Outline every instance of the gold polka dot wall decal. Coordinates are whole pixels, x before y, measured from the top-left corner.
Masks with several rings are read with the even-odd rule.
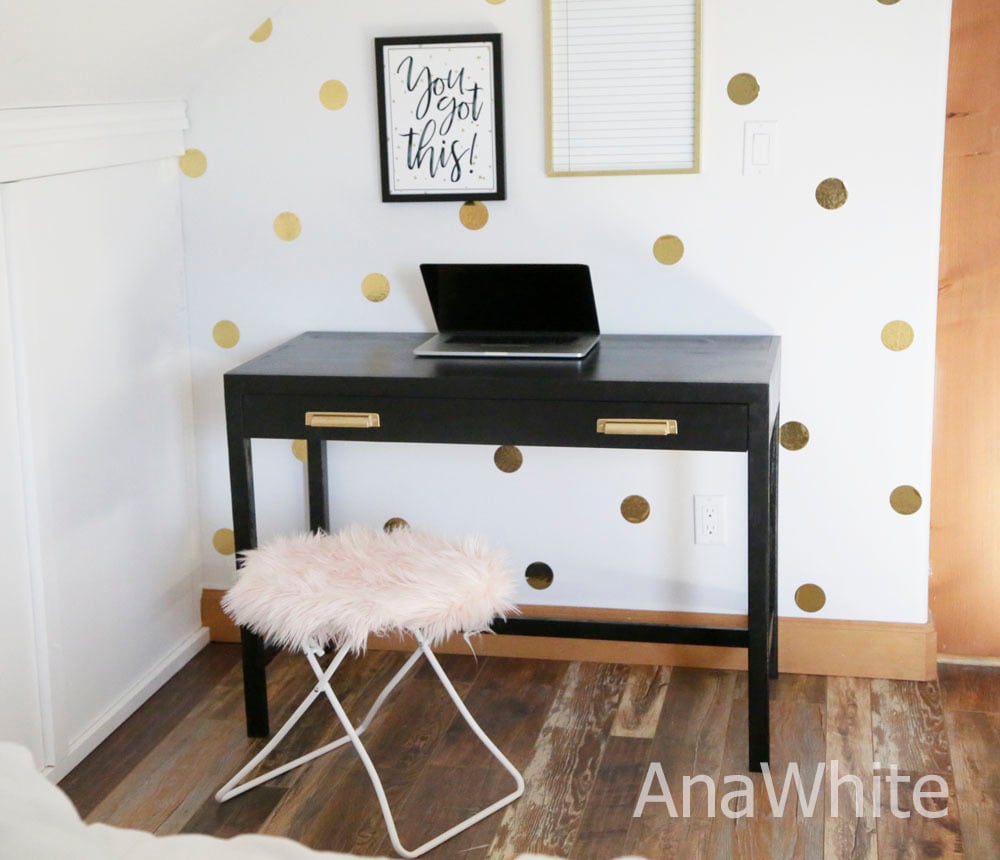
[[[790,421],[783,424],[780,429],[779,440],[781,445],[786,449],[792,451],[800,450],[808,444],[809,440],[809,430],[802,422]]]
[[[754,75],[747,73],[740,73],[731,78],[727,87],[727,93],[731,101],[738,105],[748,105],[757,99],[760,91],[759,83]]]
[[[802,585],[796,590],[794,598],[796,604],[802,611],[812,613],[817,612],[823,608],[826,602],[826,596],[824,590],[819,586],[811,583]]]
[[[462,225],[471,230],[478,230],[485,226],[489,217],[489,213],[487,207],[482,203],[478,201],[467,201],[460,206],[459,217]]]
[[[900,1],[898,0],[878,0],[879,3],[883,5],[894,5]]]
[[[840,208],[846,203],[848,195],[846,187],[842,180],[835,178],[827,178],[817,185],[815,195],[816,199],[820,206],[828,210],[834,210]]]
[[[914,330],[907,322],[900,320],[892,320],[884,326],[881,333],[881,339],[884,346],[888,349],[894,351],[903,351],[912,345],[914,338]]]
[[[332,111],[339,110],[345,106],[348,100],[348,91],[346,86],[342,81],[336,80],[328,80],[321,85],[319,92],[319,98],[322,105],[327,109]]]
[[[390,292],[390,285],[388,279],[382,273],[370,273],[362,280],[361,289],[365,298],[372,302],[380,302],[387,298]]]
[[[273,28],[272,20],[268,17],[260,25],[250,36],[250,40],[257,43],[261,43],[265,41],[271,36]]]
[[[295,213],[289,212],[283,212],[275,217],[273,227],[275,233],[280,240],[289,242],[298,238],[301,232],[301,221]]]
[[[231,555],[235,554],[235,539],[233,530],[229,528],[221,528],[214,533],[212,540],[213,546],[217,552],[223,555]]]
[[[506,1],[504,0],[487,0],[487,2],[493,5],[498,5]]]
[[[227,320],[222,320],[214,325],[212,334],[213,339],[217,345],[223,348],[228,349],[236,346],[240,338],[240,331],[238,327],[234,322]]]
[[[512,473],[520,469],[523,463],[523,456],[518,447],[514,446],[505,445],[497,448],[494,454],[494,463],[499,470],[506,473]]]
[[[525,573],[525,578],[527,582],[531,587],[539,590],[543,590],[551,586],[554,579],[554,575],[551,567],[543,562],[533,562],[527,566]]]
[[[910,515],[918,511],[922,505],[922,497],[918,490],[909,485],[902,485],[895,488],[890,495],[890,506],[898,513],[904,515]]]
[[[629,522],[637,524],[641,523],[647,519],[650,513],[650,506],[647,500],[639,495],[630,495],[623,500],[620,506],[621,515]]]
[[[409,528],[409,523],[404,519],[400,517],[392,517],[384,523],[383,528],[385,532],[391,532],[398,529],[405,528]]]
[[[179,157],[178,161],[181,172],[191,178],[197,178],[203,175],[207,168],[207,158],[201,150],[193,148],[185,149],[184,154]]]
[[[293,456],[300,461],[304,463],[308,463],[308,450],[307,441],[303,439],[297,439],[292,442],[291,449]]]
[[[684,253],[684,246],[682,240],[678,237],[674,235],[664,235],[657,238],[654,243],[653,252],[655,259],[662,264],[667,265],[673,265],[680,261]]]

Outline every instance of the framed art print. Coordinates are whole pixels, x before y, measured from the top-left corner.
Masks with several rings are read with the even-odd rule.
[[[501,47],[501,34],[376,38],[375,43],[382,201],[448,200],[453,201],[505,199]]]

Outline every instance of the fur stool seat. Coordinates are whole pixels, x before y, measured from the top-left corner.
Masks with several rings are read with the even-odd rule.
[[[385,530],[354,526],[334,534],[309,534],[281,538],[243,554],[244,560],[236,585],[224,595],[222,607],[239,626],[245,626],[277,646],[302,652],[331,643],[337,648],[359,653],[365,650],[368,636],[422,632],[433,647],[455,633],[471,634],[486,631],[494,619],[512,613],[513,576],[503,556],[482,541],[470,538],[458,543],[407,528]]]
[[[388,532],[354,525],[335,534],[308,534],[282,538],[245,553],[236,583],[225,595],[222,606],[236,622],[277,645],[304,653],[317,682],[272,739],[215,795],[219,802],[225,801],[349,743],[362,761],[378,799],[393,847],[403,858],[420,856],[516,800],[524,791],[524,778],[484,732],[461,699],[430,648],[455,633],[470,634],[487,630],[494,619],[513,612],[514,579],[502,555],[475,538],[457,542],[404,528]],[[514,790],[413,850],[402,846],[381,779],[360,737],[389,696],[421,657],[425,657],[461,716],[490,753],[514,779]],[[360,723],[355,727],[331,685],[331,679],[347,655],[364,653],[369,635],[412,634],[418,645],[377,697]],[[346,735],[257,776],[249,776],[268,757],[311,706],[322,697],[326,697]],[[325,667],[320,661],[331,644],[336,652]]]

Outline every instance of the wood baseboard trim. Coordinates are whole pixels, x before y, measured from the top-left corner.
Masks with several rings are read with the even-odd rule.
[[[208,628],[211,642],[240,643],[240,630],[221,609],[221,600],[226,590],[220,589],[203,589],[201,597],[201,614],[202,626]]]
[[[911,624],[790,617],[779,618],[779,670],[786,673],[928,681],[937,677],[937,636],[932,618],[925,624]],[[701,668],[746,669],[746,655],[743,649],[535,637],[479,635],[471,638],[475,653],[485,656],[502,656]],[[597,620],[745,627],[746,616],[599,609],[586,611],[586,618]],[[202,621],[209,628],[212,641],[239,642],[239,630],[219,608],[223,590],[205,589],[202,596]],[[580,618],[580,609],[564,607],[526,606],[521,611],[528,617]],[[368,646],[374,649],[402,649],[412,647],[405,639],[371,639]],[[444,653],[468,653],[469,645],[456,635],[435,650]]]

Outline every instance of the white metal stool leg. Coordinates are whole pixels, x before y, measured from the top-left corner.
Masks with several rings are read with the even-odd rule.
[[[330,680],[349,652],[345,650],[339,651],[325,670],[320,665],[317,658],[325,652],[318,648],[313,652],[306,655],[319,682],[304,699],[289,718],[261,750],[214,795],[217,802],[224,802],[321,756],[348,743],[351,737],[345,736],[269,771],[245,783],[240,782],[251,772],[278,746],[292,728],[324,692],[324,683],[328,689]],[[391,692],[412,668],[420,656],[420,651],[415,651],[382,690],[356,730],[359,735],[367,728]]]
[[[347,651],[340,651],[325,670],[318,661],[323,650],[307,651],[306,656],[318,682],[292,715],[264,748],[215,794],[218,801],[225,801],[345,744],[349,741],[357,753],[370,779],[381,809],[393,847],[402,857],[415,859],[516,800],[525,791],[523,777],[486,734],[465,706],[422,634],[416,633],[418,646],[381,692],[358,727],[353,725],[330,684],[330,680],[346,655]],[[391,810],[379,775],[361,739],[361,735],[392,691],[410,670],[422,654],[426,658],[460,714],[486,748],[515,780],[514,791],[414,849],[406,849],[401,843]],[[345,730],[346,736],[246,782],[240,783],[282,740],[320,695],[325,695]]]
[[[359,733],[355,730],[331,687],[326,683],[324,690],[333,708],[344,727],[368,774],[384,817],[391,842],[397,853],[406,858],[418,857],[472,826],[515,800],[523,794],[525,786],[522,776],[485,733],[467,709],[434,655],[422,634],[415,633],[419,645],[414,655],[423,654],[431,665],[462,717],[487,749],[514,778],[516,787],[514,791],[414,849],[407,849],[401,843],[391,810],[378,773],[360,738]],[[316,658],[308,655],[312,664]]]

